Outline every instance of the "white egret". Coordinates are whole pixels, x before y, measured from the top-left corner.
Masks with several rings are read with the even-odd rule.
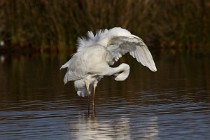
[[[128,64],[123,63],[116,67],[111,67],[117,60],[127,53],[128,53],[143,65],[147,67],[152,71],[157,71],[154,61],[151,54],[146,45],[139,37],[132,34],[127,30],[117,27],[111,29],[99,30],[95,35],[90,30],[87,34],[87,38],[78,38],[78,47],[77,51],[71,58],[68,62],[61,66],[61,69],[68,68],[64,78],[65,85],[69,81],[74,81],[74,85],[78,95],[83,97],[88,96],[89,101],[88,109],[90,105],[90,96],[93,89],[92,102],[93,110],[95,105],[95,94],[97,85],[100,80],[105,76],[109,76],[114,75],[116,81],[123,81],[129,76],[130,68]]]

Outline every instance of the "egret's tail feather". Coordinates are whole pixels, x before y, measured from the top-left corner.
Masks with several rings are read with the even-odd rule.
[[[70,60],[65,63],[65,64],[61,66],[60,70],[66,68],[68,68],[70,65],[72,61],[71,58]]]

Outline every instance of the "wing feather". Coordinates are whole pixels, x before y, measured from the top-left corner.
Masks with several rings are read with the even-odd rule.
[[[117,60],[123,55],[129,52],[132,57],[136,58],[136,60],[142,64],[142,65],[147,67],[152,71],[157,71],[153,58],[148,48],[144,42],[143,43],[142,39],[136,36],[132,35],[133,36],[119,36],[111,38],[108,45],[107,44],[107,48],[111,53],[112,54],[115,61],[119,61]]]

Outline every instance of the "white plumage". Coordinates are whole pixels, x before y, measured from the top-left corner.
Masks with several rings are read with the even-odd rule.
[[[156,67],[151,54],[146,45],[142,40],[142,39],[136,36],[131,34],[128,30],[120,28],[121,27],[116,27],[109,30],[105,29],[106,30],[99,30],[95,35],[90,30],[87,34],[87,38],[78,38],[78,48],[76,53],[72,57],[69,61],[62,65],[61,69],[68,68],[64,78],[65,85],[69,81],[74,81],[74,85],[77,91],[78,95],[83,97],[85,96],[89,96],[93,89],[93,107],[94,105],[95,93],[95,89],[98,82],[105,76],[115,75],[115,80],[119,81],[123,81],[129,76],[130,68],[128,64],[121,64],[117,67],[111,67],[115,62],[119,60],[124,54],[128,53],[135,58],[139,62],[143,65],[147,67],[152,71],[157,71]]]

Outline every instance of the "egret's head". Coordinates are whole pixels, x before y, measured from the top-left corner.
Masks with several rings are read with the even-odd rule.
[[[127,64],[122,63],[124,64],[122,64],[118,67],[122,69],[122,72],[114,75],[116,76],[115,79],[117,81],[122,81],[126,80],[129,75],[130,71],[130,66]]]

